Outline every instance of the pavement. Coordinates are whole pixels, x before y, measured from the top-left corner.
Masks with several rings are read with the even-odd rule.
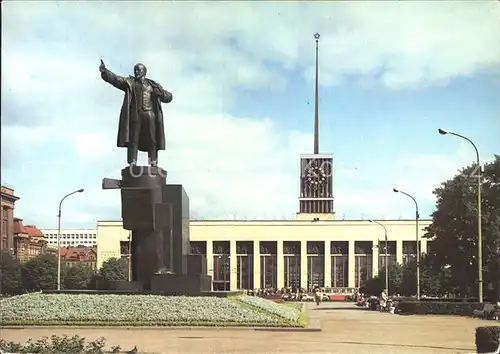
[[[454,316],[420,315],[406,316],[383,313],[361,309],[351,303],[335,302],[325,302],[318,305],[309,302],[306,307],[310,317],[321,324],[321,331],[307,332],[283,332],[234,329],[215,329],[113,328],[44,328],[0,329],[0,338],[10,341],[24,342],[31,338],[36,340],[44,336],[59,335],[79,335],[91,341],[104,336],[109,347],[119,345],[128,351],[136,345],[140,353],[376,353],[475,353],[474,335],[476,327],[483,325],[493,325],[491,321]]]

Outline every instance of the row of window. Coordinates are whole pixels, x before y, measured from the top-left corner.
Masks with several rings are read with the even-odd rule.
[[[60,237],[63,238],[80,239],[85,238],[89,238],[96,239],[96,234],[61,234]],[[47,234],[46,237],[50,239],[57,239],[57,234]]]
[[[61,240],[61,245],[95,245],[96,243],[96,241],[69,241]],[[48,244],[53,245],[57,245],[57,240],[50,240],[49,239]]]

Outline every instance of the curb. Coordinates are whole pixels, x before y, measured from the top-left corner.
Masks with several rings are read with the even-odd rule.
[[[55,329],[64,329],[79,330],[83,329],[96,330],[132,330],[130,331],[139,330],[159,330],[176,331],[188,330],[195,331],[199,330],[206,331],[215,331],[213,330],[221,331],[228,330],[235,331],[233,330],[244,331],[301,331],[308,330],[309,326],[305,328],[297,327],[223,327],[218,327],[214,326],[210,327],[196,326],[192,327],[174,326],[0,326],[0,329],[17,330],[46,329],[52,330]]]

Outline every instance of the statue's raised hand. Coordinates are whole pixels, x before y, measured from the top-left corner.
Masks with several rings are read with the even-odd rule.
[[[99,67],[100,72],[102,72],[106,71],[106,67],[102,59],[100,61],[101,63]]]

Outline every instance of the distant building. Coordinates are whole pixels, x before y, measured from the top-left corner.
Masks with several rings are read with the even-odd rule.
[[[1,203],[0,214],[2,222],[1,226],[0,235],[0,252],[7,251],[12,254],[14,253],[14,216],[15,202],[20,198],[14,195],[14,191],[12,188],[5,186],[1,186]]]
[[[96,229],[65,229],[61,230],[60,241],[60,247],[76,247],[80,246],[91,247],[97,247],[97,240]],[[57,247],[57,237],[58,229],[42,229],[42,231],[46,237],[49,246]]]
[[[14,218],[14,256],[22,262],[25,262],[45,252],[47,242],[46,241],[43,233],[34,225],[23,225],[22,219]]]
[[[59,250],[61,258],[61,262],[65,263],[66,265],[70,267],[76,264],[83,264],[88,265],[91,269],[96,269],[97,261],[97,252],[96,248],[80,246],[78,247],[72,247],[62,248]]]

